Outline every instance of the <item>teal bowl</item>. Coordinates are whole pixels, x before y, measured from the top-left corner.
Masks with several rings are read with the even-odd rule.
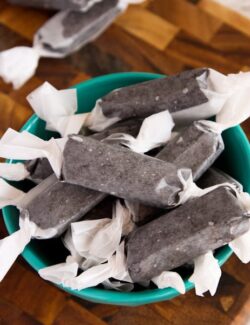
[[[172,288],[160,289],[151,288],[147,289],[138,289],[129,293],[107,290],[100,287],[89,288],[79,291],[69,289],[62,286],[57,286],[71,294],[83,299],[98,303],[132,306],[135,306],[172,299],[180,294]],[[225,144],[225,150],[217,162],[217,166],[239,181],[244,187],[245,191],[250,192],[250,155],[249,144],[245,134],[241,128],[238,126],[228,130],[223,133],[223,137]],[[79,84],[74,87],[77,89],[78,101],[78,113],[90,111],[94,106],[96,100],[114,89],[154,79],[163,77],[162,75],[147,73],[118,73],[95,78]],[[59,238],[44,241],[33,240],[26,248],[22,254],[25,260],[37,271],[42,268],[56,263],[63,262],[67,254]],[[48,139],[54,134],[45,130],[45,123],[34,114],[22,128],[44,139]],[[18,229],[18,213],[17,209],[11,206],[3,209],[3,213],[5,224],[9,233],[12,233]],[[221,265],[226,262],[232,253],[228,246],[224,246],[216,251],[216,257]],[[184,272],[182,274],[185,280],[186,291],[193,289],[193,285],[187,280],[190,274]],[[20,188],[24,189],[27,185],[21,181],[15,184]]]

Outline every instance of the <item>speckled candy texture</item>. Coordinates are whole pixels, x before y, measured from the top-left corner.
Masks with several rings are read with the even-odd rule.
[[[136,229],[130,236],[127,243],[127,260],[129,273],[133,281],[137,282],[149,280],[158,275],[164,271],[171,270],[193,260],[197,257],[209,251],[218,248],[245,233],[249,228],[249,220],[245,209],[231,191],[227,188],[221,187],[199,198],[193,199],[181,206],[143,226]]]
[[[185,128],[177,135],[167,143],[157,156],[157,158],[166,161],[168,161],[174,164],[179,168],[190,168],[192,171],[193,179],[196,180],[211,166],[221,153],[224,149],[224,145],[223,140],[221,135],[212,131],[207,127],[200,122],[193,122],[191,125]]]
[[[34,188],[26,195],[25,199],[22,203],[22,207],[20,215],[23,218],[27,217],[37,225],[41,229],[57,228],[57,235],[62,234],[68,227],[70,223],[76,221],[88,212],[101,201],[105,198],[106,194],[86,189],[82,187],[65,183],[58,180],[55,175],[52,175]]]
[[[208,69],[195,69],[193,70],[185,71],[175,76],[169,76],[165,78],[157,79],[122,88],[114,91],[105,96],[98,102],[105,117],[110,118],[117,117],[121,120],[133,117],[139,117],[144,118],[155,113],[162,111],[167,110],[171,113],[189,108],[198,105],[208,102],[207,98],[201,90],[196,78],[204,74],[205,73],[208,77],[209,71]]]
[[[182,185],[177,174],[177,168],[173,164],[165,162],[155,158],[133,152],[125,148],[116,146],[112,146],[90,138],[75,135],[77,136],[70,136],[65,146],[63,153],[63,157],[62,178],[67,182],[110,194],[129,200],[133,200],[142,203],[158,207],[168,207],[176,204],[178,192],[182,190]]]

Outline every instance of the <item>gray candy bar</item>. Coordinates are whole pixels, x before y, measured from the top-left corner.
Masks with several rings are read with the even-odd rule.
[[[199,198],[194,199],[151,222],[143,226],[136,229],[129,238],[127,244],[127,261],[129,273],[134,282],[150,280],[164,271],[171,270],[182,265],[207,252],[215,249],[231,241],[246,232],[249,228],[249,221],[245,210],[235,196],[229,189],[221,187]]]
[[[129,200],[133,200],[145,204],[162,208],[175,205],[177,201],[177,193],[182,190],[182,185],[178,177],[175,165],[147,156],[133,152],[123,147],[113,146],[95,140],[88,137],[76,136],[70,136],[66,144],[63,153],[63,158],[62,177],[66,182],[82,186],[113,195]]]
[[[64,10],[66,9],[77,10],[86,11],[91,8],[94,4],[104,0],[8,0],[9,3],[14,4],[25,6],[33,7],[37,8],[48,9]]]
[[[22,207],[20,216],[23,218],[27,217],[42,229],[56,228],[58,236],[64,232],[68,227],[70,223],[78,220],[104,199],[106,195],[103,193],[89,190],[82,187],[65,183],[58,180],[55,175],[51,175],[51,176],[35,187],[26,195],[25,200],[22,204]]]
[[[221,153],[224,149],[224,144],[221,135],[213,132],[200,122],[193,122],[192,124],[184,129],[175,137],[169,141],[157,156],[157,158],[166,161],[170,162],[174,164],[179,168],[190,168],[192,171],[193,179],[196,180],[211,166]]]
[[[173,164],[178,168],[188,168],[192,170],[193,179],[196,180],[209,168],[222,152],[224,148],[224,144],[221,135],[215,133],[210,131],[203,125],[199,122],[193,122],[191,125],[185,128],[176,136],[168,141],[161,151],[156,156],[156,158]],[[140,206],[135,222],[140,225],[148,222],[158,216],[162,211],[158,209],[154,209],[146,206]],[[215,183],[214,185],[219,183]]]
[[[203,74],[206,74],[205,80],[209,74],[209,69],[193,69],[195,70],[184,71],[177,75],[149,81],[126,87],[113,91],[102,98],[99,102],[99,104],[105,117],[110,118],[117,117],[121,120],[133,117],[139,117],[144,118],[155,113],[166,110],[172,113],[202,104],[208,101],[207,97],[202,92],[196,79]]]
[[[87,12],[65,10],[58,13],[45,23],[39,30],[36,35],[36,43],[38,42],[41,46],[55,56],[63,57],[76,51],[84,45],[98,37],[113,21],[121,12],[121,10],[118,6],[118,0],[106,0],[97,3],[90,8]]]
[[[197,182],[197,185],[201,188],[205,188],[213,186],[219,184],[227,182],[232,184],[236,186],[239,191],[242,191],[243,189],[242,185],[236,180],[224,172],[218,169],[214,168],[211,168],[207,170]]]

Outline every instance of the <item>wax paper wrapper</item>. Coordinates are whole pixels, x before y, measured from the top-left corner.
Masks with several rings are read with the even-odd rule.
[[[105,29],[109,27],[116,17],[124,11],[130,3],[139,3],[143,0],[106,0],[104,1],[96,2],[88,11],[84,12],[69,10],[61,11],[48,20],[36,33],[33,40],[33,47],[27,47],[21,46],[6,50],[0,53],[0,76],[8,83],[12,83],[15,89],[18,89],[34,75],[41,57],[62,58],[76,51],[99,36]]]
[[[48,0],[8,0],[10,3],[23,6],[36,7],[34,8],[49,9],[64,10],[66,9],[77,10],[85,12],[89,10],[93,5],[104,0],[77,0],[79,1],[71,0],[52,0],[54,1]]]
[[[134,152],[143,153],[147,152],[162,145],[166,142],[171,138],[171,134],[174,124],[172,117],[168,111],[164,111],[159,113],[151,115],[143,121],[140,131],[136,138],[130,135],[126,134],[116,134],[112,135],[108,138],[106,140],[112,139],[121,140],[121,144],[122,144],[129,148]]]
[[[170,287],[175,289],[182,294],[186,293],[185,292],[185,286],[184,282],[181,277],[177,272],[169,271],[163,271],[160,275],[153,278],[152,281],[159,289],[162,289]]]
[[[189,281],[194,283],[195,289],[197,295],[202,296],[208,290],[212,296],[215,294],[218,286],[221,275],[221,270],[217,259],[213,255],[212,251],[210,251],[205,254],[199,257],[194,260],[194,272],[189,279]]]
[[[249,83],[250,73],[242,73],[226,76],[214,70],[204,68],[202,69],[196,69],[182,72],[177,75],[153,80],[122,88],[115,90],[98,100],[95,107],[88,119],[89,127],[94,130],[99,131],[121,120],[133,117],[137,117],[144,118],[160,111],[167,110],[171,113],[177,125],[188,124],[195,120],[205,119],[217,114],[221,109],[227,99],[233,94],[237,94],[238,90],[246,88]]]
[[[63,263],[63,266],[57,265],[42,269],[39,272],[40,276],[45,279],[52,282],[56,283],[60,283],[69,288],[79,290],[90,287],[95,286],[105,281],[106,285],[111,283],[106,281],[111,278],[113,278],[123,282],[125,278],[127,282],[129,278],[126,265],[126,260],[124,252],[124,242],[122,242],[117,249],[114,255],[111,256],[106,263],[105,263],[90,267],[90,268],[82,273],[78,276],[75,276],[75,264]],[[64,271],[65,267],[67,270],[67,274],[65,275]],[[73,276],[68,277],[69,274]]]
[[[30,241],[33,237],[46,239],[52,237],[56,234],[54,229],[49,229],[45,230],[41,229],[34,223],[27,218],[20,218],[19,220],[20,230],[17,231],[3,239],[0,240],[0,256],[1,260],[0,273],[0,280],[2,280],[16,259],[22,252],[26,246]],[[18,207],[21,207],[27,195],[21,191],[15,188],[7,183],[2,179],[0,179],[0,204],[1,208],[10,205],[14,205]]]
[[[59,177],[61,172],[62,156],[62,149],[64,146],[66,140],[62,138],[63,139],[56,139],[52,138],[48,141],[43,140],[36,136],[32,134],[25,131],[21,132],[20,133],[14,130],[9,128],[2,137],[0,141],[0,157],[8,159],[14,159],[27,160],[39,158],[43,158],[44,157],[48,159],[55,174]]]
[[[29,175],[29,173],[25,167],[24,164],[20,163],[13,164],[5,163],[0,163],[0,177],[2,177],[8,180],[13,181],[19,181],[24,179],[28,177]]]
[[[131,216],[126,208],[122,206],[118,200],[114,208],[112,219],[108,218],[88,221],[88,220],[71,224],[72,242],[78,254],[86,259],[83,265],[83,267],[89,266],[88,260],[91,260],[89,265],[107,261],[112,256],[119,245],[122,237],[132,231],[134,224],[131,219]]]
[[[249,263],[250,261],[250,228],[247,232],[235,239],[231,242],[229,244],[230,247],[238,257],[243,263]],[[244,192],[238,191],[237,194],[238,199],[245,208],[249,217],[250,214],[250,201],[249,194]],[[249,223],[249,229],[250,227],[250,221]]]
[[[40,86],[27,96],[27,99],[34,111],[42,120],[46,121],[46,130],[56,131],[60,133],[62,137],[63,137],[69,134],[77,134],[81,129],[88,114],[79,114],[75,115],[77,108],[77,93],[76,89],[57,90],[57,89],[47,82],[46,82]]]

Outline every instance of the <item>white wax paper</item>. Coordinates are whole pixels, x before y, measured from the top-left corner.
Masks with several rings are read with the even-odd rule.
[[[13,181],[19,181],[24,179],[28,177],[29,175],[29,173],[25,167],[24,164],[20,163],[13,164],[5,163],[0,163],[0,177],[2,177],[8,180]]]
[[[28,160],[31,159],[42,158],[44,157],[48,159],[55,174],[59,177],[61,172],[62,158],[62,149],[66,141],[66,138],[56,139],[52,138],[47,141],[43,140],[36,136],[32,134],[25,131],[21,132],[20,133],[14,130],[9,128],[2,137],[0,141],[0,157],[12,159]]]
[[[69,134],[78,133],[83,125],[88,113],[84,114],[80,114],[74,115],[77,110],[77,93],[76,89],[72,89],[58,90],[47,82],[45,82],[31,93],[27,97],[27,99],[36,114],[42,119],[46,122],[46,129],[59,132],[61,135],[63,137]]]
[[[221,270],[217,259],[213,255],[212,251],[210,251],[205,254],[199,257],[194,260],[194,272],[189,279],[190,282],[194,283],[195,289],[197,295],[202,296],[205,292],[209,291],[212,296],[215,294],[218,286],[221,275]]]
[[[121,144],[122,144],[128,147],[133,151],[139,153],[143,153],[147,152],[164,144],[171,138],[171,133],[174,126],[173,120],[168,110],[162,112],[154,114],[146,118],[143,122],[140,129],[139,133],[136,138],[128,134],[123,134],[123,133],[111,135],[106,139],[112,139],[121,140]]]
[[[127,235],[134,227],[129,211],[118,202],[117,200],[113,213],[112,219],[105,218],[103,219],[87,221],[87,220],[74,223],[71,224],[72,241],[76,251],[87,260],[83,266],[85,269],[91,265],[96,265],[109,259],[117,249],[123,235]]]
[[[185,292],[185,285],[183,280],[180,275],[176,272],[170,271],[165,271],[160,274],[160,275],[153,278],[152,281],[153,282],[156,284],[159,289],[162,289],[170,287],[175,289],[182,294],[186,293]]]
[[[20,225],[20,229],[7,237],[1,240],[0,241],[0,262],[1,260],[0,269],[0,280],[1,282],[19,255],[21,254],[25,247],[30,241],[37,227],[26,218]]]

